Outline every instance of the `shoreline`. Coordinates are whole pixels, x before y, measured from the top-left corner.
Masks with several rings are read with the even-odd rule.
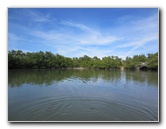
[[[78,67],[74,67],[72,68],[28,68],[30,69],[25,68],[21,68],[9,69],[8,67],[8,70],[110,70],[110,71],[115,70],[126,71],[124,70],[137,71],[158,71],[158,69],[140,69],[142,70],[138,69],[128,69],[123,67],[115,69],[116,68],[92,68]]]

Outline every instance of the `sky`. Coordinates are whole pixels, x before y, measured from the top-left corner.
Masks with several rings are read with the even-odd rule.
[[[124,59],[128,56],[131,57],[134,55],[138,55],[158,52],[159,43],[158,20],[158,8],[8,8],[8,50],[21,50],[24,52],[30,52],[49,51],[57,55],[57,53],[66,57],[80,57],[86,55],[92,57],[96,56],[100,58],[107,56],[117,56]]]

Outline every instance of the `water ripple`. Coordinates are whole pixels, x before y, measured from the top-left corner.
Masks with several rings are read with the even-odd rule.
[[[56,98],[50,97],[35,100],[35,101],[27,103],[27,105],[25,105],[24,110],[21,110],[20,114],[25,115],[27,116],[25,117],[24,115],[24,121],[76,121],[144,121],[157,120],[157,119],[153,113],[152,109],[144,105],[139,108],[135,106],[110,99],[103,98],[97,97],[80,97],[76,96],[78,97],[72,97]]]

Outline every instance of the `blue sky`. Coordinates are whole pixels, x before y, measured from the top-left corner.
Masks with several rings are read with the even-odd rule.
[[[57,53],[67,57],[80,57],[84,55],[87,55],[91,57],[96,56],[101,57],[114,55],[119,57],[125,59],[126,56],[130,56],[142,54],[154,53],[158,51],[158,12],[158,8],[8,8],[8,50],[21,50],[27,52],[50,51],[55,54]]]

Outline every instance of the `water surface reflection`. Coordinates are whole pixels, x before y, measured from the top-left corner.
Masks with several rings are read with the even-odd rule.
[[[143,71],[121,71],[117,70],[113,71],[103,70],[9,70],[8,79],[9,86],[8,91],[8,117],[9,121],[158,121],[158,77],[157,72]]]
[[[9,70],[9,75],[8,79],[9,85],[10,87],[19,86],[20,86],[25,83],[30,83],[36,85],[36,84],[40,85],[41,84],[45,84],[46,86],[51,85],[54,81],[59,82],[63,81],[67,79],[74,78],[78,78],[82,80],[83,81],[89,81],[93,80],[94,82],[98,80],[99,78],[105,81],[109,82],[121,80],[125,81],[125,84],[127,81],[131,81],[144,83],[148,82],[148,86],[158,86],[158,76],[157,72],[145,71],[122,71],[116,70],[112,71],[104,70]]]

